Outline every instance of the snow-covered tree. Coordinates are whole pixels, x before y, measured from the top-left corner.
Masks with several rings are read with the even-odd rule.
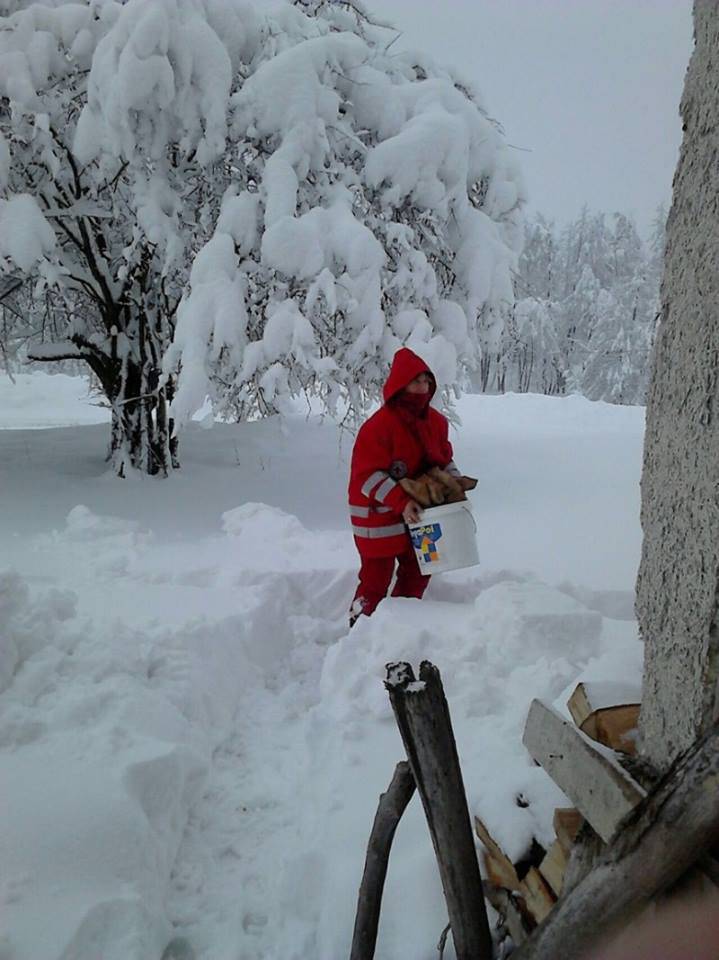
[[[522,187],[500,131],[473,91],[423,57],[394,50],[395,31],[373,23],[360,1],[263,4],[258,0],[114,0],[41,5],[5,4],[0,30],[0,271],[31,279],[35,310],[50,290],[63,336],[31,347],[32,358],[81,358],[93,369],[113,412],[112,450],[116,468],[165,472],[171,463],[168,406],[180,374],[172,410],[183,421],[210,395],[216,410],[242,417],[280,409],[284,398],[303,389],[319,393],[333,410],[341,398],[358,408],[375,395],[395,347],[406,342],[428,355],[444,385],[452,384],[497,334],[497,305],[512,299],[510,276],[519,242]]]
[[[166,405],[172,383],[159,384],[160,366],[174,326],[174,317],[192,256],[207,235],[216,205],[215,169],[225,161],[226,104],[244,47],[252,44],[252,11],[218,2],[130,1],[96,0],[92,2],[27,6],[0,20],[0,262],[4,271],[33,278],[35,308],[50,290],[54,311],[61,316],[63,336],[34,346],[29,355],[44,360],[78,358],[90,365],[112,408],[112,453],[118,473],[135,466],[151,473],[167,471],[171,444]]]
[[[179,307],[177,329],[164,368],[170,374],[179,366],[179,386],[172,410],[185,420],[209,393],[217,410],[242,415],[281,409],[285,399],[303,389],[320,394],[331,411],[343,400],[359,411],[376,396],[395,348],[405,343],[425,354],[445,386],[457,382],[461,366],[472,367],[498,334],[497,309],[512,300],[511,271],[519,241],[520,182],[497,125],[488,116],[476,94],[421,55],[398,52],[391,46],[396,34],[374,23],[359,3],[314,2],[282,7],[269,17],[247,76],[230,99],[229,130],[240,162],[224,196],[215,232],[194,263],[188,292]]]

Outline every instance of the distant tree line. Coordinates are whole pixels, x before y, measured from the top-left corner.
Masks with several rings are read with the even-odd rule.
[[[576,392],[591,399],[623,404],[643,404],[649,375],[651,351],[659,318],[659,290],[662,268],[666,215],[663,206],[657,210],[648,239],[643,242],[632,219],[624,214],[590,213],[586,206],[575,220],[561,230],[541,215],[526,219],[524,247],[515,281],[515,303],[507,315],[498,351],[485,355],[474,386],[484,392],[532,392],[558,396]]]

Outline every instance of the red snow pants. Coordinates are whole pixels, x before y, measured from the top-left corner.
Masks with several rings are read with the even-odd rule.
[[[397,579],[392,593],[392,597],[407,597],[421,599],[430,580],[430,575],[423,575],[420,571],[414,550],[408,537],[408,547],[398,556],[368,558],[363,556],[359,575],[359,583],[351,609],[353,619],[359,612],[357,601],[361,602],[361,613],[368,616],[372,614],[381,600],[387,595],[397,561]]]

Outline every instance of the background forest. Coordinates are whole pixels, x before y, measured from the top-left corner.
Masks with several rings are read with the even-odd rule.
[[[540,215],[526,221],[524,245],[515,282],[516,303],[506,321],[499,351],[483,358],[479,386],[482,392],[532,392],[553,395],[578,393],[590,399],[626,404],[644,404],[650,364],[650,354],[659,316],[659,288],[662,267],[666,214],[663,207],[658,208],[648,240],[643,242],[631,217],[621,214],[592,213],[585,207],[574,221],[560,229]]]

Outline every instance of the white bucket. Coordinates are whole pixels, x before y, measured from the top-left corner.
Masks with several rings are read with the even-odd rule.
[[[470,503],[465,501],[428,508],[422,512],[418,523],[408,525],[410,535],[421,573],[431,574],[464,568],[478,564],[479,558],[476,536],[476,526]]]

